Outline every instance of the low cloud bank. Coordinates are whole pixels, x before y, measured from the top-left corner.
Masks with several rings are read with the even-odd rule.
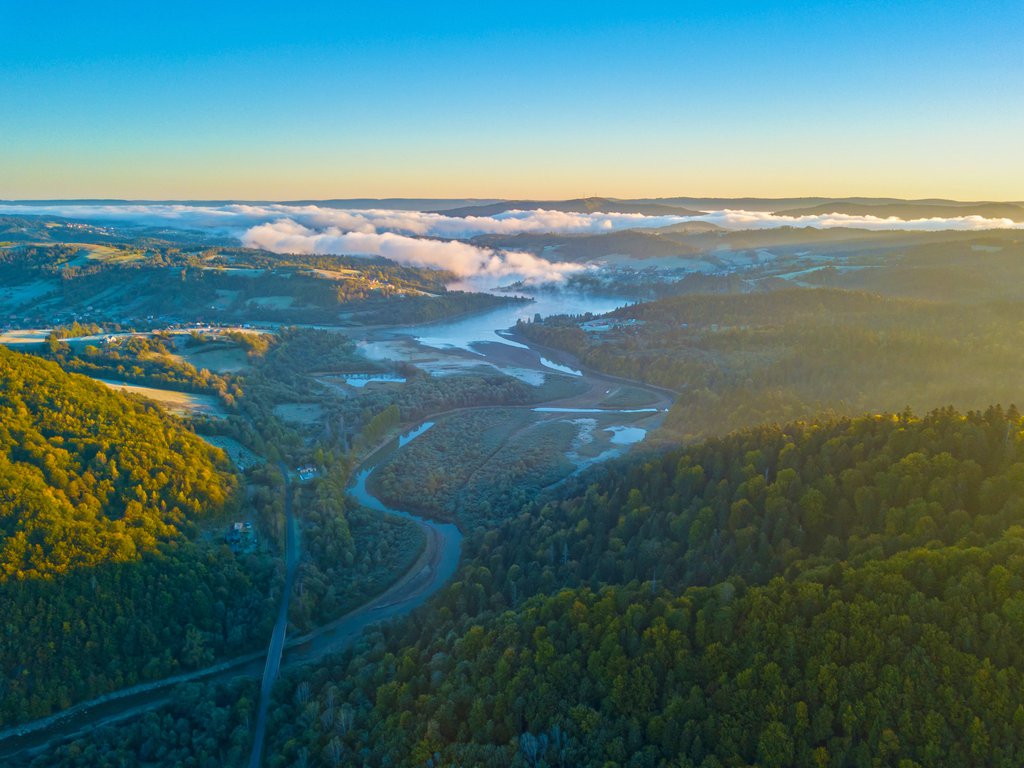
[[[833,214],[790,216],[761,211],[721,210],[698,216],[650,216],[626,213],[578,213],[544,210],[513,210],[490,216],[451,217],[444,214],[415,211],[336,209],[310,205],[260,204],[189,205],[165,203],[139,204],[75,204],[29,205],[0,203],[0,214],[27,215],[49,215],[97,221],[119,221],[156,226],[237,232],[277,220],[289,220],[312,230],[335,228],[343,232],[374,233],[390,232],[410,236],[464,239],[483,234],[562,233],[594,234],[637,228],[652,228],[690,221],[707,221],[731,230],[775,228],[787,226],[825,228],[844,227],[877,230],[958,230],[1023,229],[1024,225],[1008,219],[995,219],[972,215],[908,220],[865,215]]]
[[[210,232],[237,237],[244,245],[281,253],[383,256],[403,264],[449,270],[461,278],[520,280],[530,283],[560,282],[568,275],[586,268],[578,264],[552,262],[528,253],[478,247],[460,240],[480,234],[513,234],[529,232],[599,232],[638,226],[651,226],[646,217],[623,214],[577,214],[542,211],[515,211],[493,217],[459,218],[424,212],[380,210],[341,210],[316,206],[229,204],[215,206],[153,203],[155,204],[0,205],[0,214],[57,216],[96,222],[116,222]]]
[[[851,228],[878,231],[976,231],[998,229],[1024,229],[1024,223],[1018,223],[1006,218],[995,219],[972,215],[955,217],[927,218],[906,220],[895,217],[884,218],[870,215],[830,214],[791,216],[762,212],[727,209],[708,213],[688,220],[709,222],[730,230],[770,229],[788,227],[827,229],[832,228]]]
[[[783,227],[852,228],[880,231],[914,231],[1024,229],[1024,225],[1009,220],[967,216],[907,220],[843,214],[789,216],[740,210],[717,210],[700,216],[650,216],[622,213],[577,213],[543,210],[514,210],[490,216],[453,217],[438,213],[411,211],[336,209],[311,205],[257,204],[190,205],[166,203],[127,204],[64,204],[42,205],[0,204],[0,214],[25,215],[47,215],[97,222],[116,222],[210,232],[236,237],[245,245],[279,253],[336,254],[383,256],[404,264],[448,270],[463,278],[521,279],[531,283],[556,282],[585,267],[577,264],[552,262],[528,253],[478,247],[462,240],[485,234],[511,235],[528,233],[595,234],[638,228],[651,228],[692,221],[710,222],[732,231]]]
[[[337,228],[345,232],[388,232],[416,236],[462,239],[484,234],[563,233],[600,233],[640,227],[657,227],[685,221],[683,216],[648,216],[624,213],[577,213],[542,210],[514,210],[490,216],[451,217],[443,214],[416,211],[335,209],[313,205],[251,204],[196,205],[155,203],[151,204],[116,204],[0,205],[0,213],[31,215],[40,214],[99,221],[121,221],[139,224],[206,230],[236,230],[285,218],[312,229]]]
[[[533,283],[561,282],[568,275],[586,268],[578,264],[551,262],[528,253],[486,249],[455,240],[435,240],[391,232],[346,231],[336,226],[315,230],[290,219],[283,219],[251,227],[240,237],[244,245],[278,253],[339,254],[382,256],[407,265],[448,270],[463,278],[479,277],[520,279]]]

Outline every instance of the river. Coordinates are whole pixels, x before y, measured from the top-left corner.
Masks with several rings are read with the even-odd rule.
[[[424,533],[429,544],[417,564],[385,592],[341,618],[285,644],[283,666],[291,667],[311,662],[349,646],[369,625],[404,614],[422,604],[450,580],[458,568],[463,535],[454,524],[434,521],[386,505],[366,489],[366,481],[382,460],[426,432],[433,423],[425,422],[376,453],[356,477],[348,492],[361,504],[377,511],[411,519]],[[168,702],[174,683],[201,680],[226,680],[241,674],[258,674],[264,665],[265,654],[250,654],[174,679],[126,689],[77,705],[59,714],[0,733],[0,757],[9,764],[12,759],[34,753],[103,725],[126,719]],[[514,325],[518,319],[532,319],[534,315],[603,313],[630,302],[621,298],[587,296],[579,294],[541,294],[536,302],[509,306],[478,315],[430,325],[400,329],[395,333],[415,337],[420,344],[438,349],[467,350],[488,359],[487,348],[495,350],[495,343],[515,349],[536,370],[549,370],[560,363],[546,358],[542,361],[538,352],[497,333]],[[659,390],[659,403],[652,409],[597,409],[592,401],[575,408],[563,408],[567,413],[639,413],[664,411],[672,398]],[[591,372],[579,372],[591,385],[593,399],[601,400],[607,387],[623,382]],[[617,450],[643,438],[643,429],[615,425]],[[611,457],[611,451],[587,461],[587,465]]]
[[[413,337],[422,345],[441,349],[452,348],[475,351],[472,345],[483,342],[498,342],[522,348],[526,346],[502,337],[498,332],[512,327],[520,320],[532,320],[538,313],[543,317],[559,314],[602,314],[631,303],[631,300],[621,297],[598,296],[573,292],[554,292],[546,291],[537,293],[532,302],[512,304],[487,312],[464,317],[454,320],[395,329],[396,333]]]

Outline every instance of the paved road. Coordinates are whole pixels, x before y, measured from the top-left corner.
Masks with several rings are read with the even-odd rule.
[[[282,666],[289,667],[309,663],[331,653],[345,649],[370,625],[411,611],[444,585],[454,573],[458,565],[462,534],[455,525],[436,522],[387,507],[366,490],[365,483],[375,463],[375,452],[366,459],[351,491],[362,504],[378,511],[405,516],[413,520],[426,537],[426,546],[415,564],[386,591],[355,610],[301,637],[286,638],[288,602],[299,554],[298,531],[292,508],[291,489],[286,476],[286,588],[267,654],[251,653],[198,671],[122,690],[80,704],[52,716],[0,732],[0,765],[12,765],[67,740],[81,736],[98,727],[124,721],[171,702],[174,687],[184,682],[225,681],[241,676],[263,675],[251,766],[259,766],[265,734],[269,694]],[[579,368],[591,385],[590,392],[565,399],[523,407],[587,405],[603,398],[604,387],[615,384],[627,384],[656,394],[655,408],[668,409],[676,393],[639,382],[588,370],[562,351],[542,349],[547,357]],[[494,350],[492,354],[507,354],[509,349]]]
[[[289,603],[299,559],[299,537],[293,509],[293,496],[289,471],[282,461],[279,466],[284,477],[285,489],[286,540],[285,551],[285,565],[286,569],[285,582],[278,615],[272,634],[264,668],[255,727],[253,746],[249,762],[250,768],[260,768],[266,728],[266,723],[273,685],[277,679],[280,669],[287,631]]]
[[[346,648],[370,625],[406,613],[424,602],[450,579],[457,567],[461,550],[461,533],[455,525],[426,520],[389,508],[365,490],[365,479],[373,468],[360,471],[351,490],[363,504],[381,512],[410,517],[425,535],[425,547],[415,562],[391,587],[353,611],[304,635],[288,639],[281,618],[288,613],[283,599],[268,652],[253,653],[200,671],[121,691],[77,705],[56,715],[0,733],[0,765],[10,765],[30,758],[59,743],[83,736],[95,728],[116,723],[168,704],[177,685],[197,681],[226,681],[239,676],[254,677],[263,674],[251,765],[259,765],[265,734],[269,694],[281,667],[299,666]],[[290,594],[299,551],[297,523],[294,519],[290,489],[286,488],[286,513],[289,523],[286,537],[288,594]],[[363,464],[371,464],[377,455],[375,450]]]

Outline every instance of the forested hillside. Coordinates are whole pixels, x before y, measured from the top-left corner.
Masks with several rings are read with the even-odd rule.
[[[909,406],[920,411],[947,405],[968,409],[1017,400],[1024,377],[1024,331],[1018,302],[975,303],[894,298],[869,293],[828,289],[788,289],[761,293],[681,296],[623,308],[608,315],[607,328],[599,331],[579,318],[558,317],[518,326],[518,331],[534,341],[574,352],[585,365],[620,376],[636,376],[683,393],[665,423],[666,437],[693,440],[760,424],[810,418],[827,411],[853,416],[866,412],[897,411]]]
[[[369,638],[340,662],[295,675],[281,696],[272,727],[271,765],[283,766],[312,757],[327,765],[731,765],[1019,765],[1024,759],[1024,424],[1015,409],[962,414],[945,409],[920,420],[908,414],[754,429],[696,447],[600,469],[588,484],[564,489],[559,500],[536,504],[506,526],[471,539],[461,576],[419,617]]]
[[[305,323],[386,324],[425,322],[493,308],[522,300],[483,293],[446,290],[454,275],[440,270],[401,265],[389,259],[315,255],[282,255],[255,249],[216,245],[219,239],[163,230],[158,238],[140,237],[137,232],[32,217],[20,218],[0,217],[0,282],[3,313],[22,322],[48,326],[56,318],[84,317],[109,324],[150,324],[157,315],[182,321]]]
[[[221,520],[239,505],[238,483],[222,454],[152,407],[119,395],[92,381],[64,373],[56,364],[0,349],[0,611],[5,625],[0,641],[0,724],[39,716],[88,696],[205,663],[222,651],[243,646],[261,630],[267,574],[254,578],[224,549],[197,541],[201,519]]]

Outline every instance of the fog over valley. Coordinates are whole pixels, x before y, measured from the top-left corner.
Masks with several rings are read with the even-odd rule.
[[[1024,765],[1024,102],[1024,3],[888,2],[400,3],[95,3],[5,3],[0,58],[0,768],[1017,768]]]
[[[383,256],[403,264],[447,270],[462,278],[509,279],[535,283],[558,283],[585,267],[506,248],[482,248],[469,241],[480,235],[566,234],[591,235],[636,230],[653,230],[699,222],[730,231],[796,228],[939,232],[1024,228],[1024,223],[1007,218],[988,218],[975,214],[920,218],[832,213],[793,216],[782,212],[733,210],[708,211],[695,215],[656,215],[599,211],[585,212],[539,209],[506,211],[485,216],[468,214],[459,216],[423,211],[338,208],[309,205],[227,203],[222,205],[144,204],[63,204],[59,205],[0,203],[0,213],[47,215],[98,222],[113,222],[201,231],[237,238],[241,244],[278,253]]]

